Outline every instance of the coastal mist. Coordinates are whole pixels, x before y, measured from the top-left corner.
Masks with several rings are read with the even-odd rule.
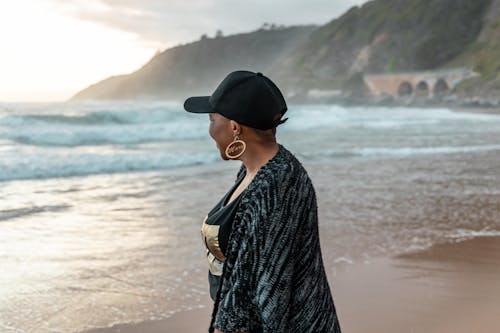
[[[200,230],[205,215],[234,182],[240,161],[221,161],[218,150],[208,134],[209,116],[185,113],[180,102],[84,102],[78,103],[0,104],[0,305],[0,332],[75,332],[122,323],[130,323],[167,318],[177,313],[206,307],[208,296],[207,266]],[[277,129],[278,141],[297,156],[311,176],[318,200],[321,247],[327,273],[334,281],[338,271],[354,265],[366,265],[382,257],[396,257],[477,237],[500,236],[500,115],[435,108],[377,107],[345,107],[334,105],[292,105],[287,112],[288,121]]]

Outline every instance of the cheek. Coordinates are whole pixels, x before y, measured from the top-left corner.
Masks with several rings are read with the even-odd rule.
[[[227,138],[225,137],[223,127],[219,124],[218,124],[214,121],[210,123],[209,128],[209,133],[210,135],[214,140],[219,147],[224,147],[228,144],[226,144]]]
[[[214,128],[213,122],[210,122],[209,125],[208,131],[210,136],[214,139],[215,139],[214,136],[214,130],[213,126]]]

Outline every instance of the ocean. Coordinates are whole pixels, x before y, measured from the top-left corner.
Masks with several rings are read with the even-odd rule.
[[[86,103],[0,103],[0,305],[0,332],[73,332],[120,323],[166,318],[177,312],[201,307],[208,294],[207,270],[199,231],[203,217],[234,180],[239,163],[235,161],[221,161],[214,143],[208,135],[208,116],[186,113],[179,102],[90,102]],[[481,225],[467,224],[478,211],[468,211],[466,218],[444,218],[417,206],[405,199],[417,194],[402,185],[423,184],[419,203],[436,202],[439,191],[429,185],[445,187],[455,183],[448,200],[456,199],[457,208],[464,202],[457,199],[470,194],[499,191],[486,185],[500,176],[493,170],[482,172],[468,170],[466,161],[480,153],[497,155],[500,151],[500,115],[458,112],[442,108],[345,107],[334,105],[290,105],[286,123],[278,127],[278,140],[313,171],[311,175],[317,190],[324,244],[337,244],[324,252],[325,261],[330,267],[366,260],[378,255],[395,254],[428,246],[440,239],[500,234],[500,220],[494,216],[480,216]],[[469,179],[485,181],[483,186],[462,185]],[[376,234],[383,225],[385,232]]]

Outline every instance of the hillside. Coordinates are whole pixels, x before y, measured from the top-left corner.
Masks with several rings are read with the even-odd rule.
[[[174,47],[156,55],[140,69],[129,75],[118,76],[109,78],[91,86],[75,95],[72,100],[93,99],[165,98],[174,98],[181,97],[186,94],[206,94],[212,91],[217,83],[221,81],[228,72],[238,69],[251,69],[267,72],[288,53],[306,40],[316,26],[297,26],[288,28],[260,29],[253,32],[222,37],[210,38],[203,37],[199,41]]]
[[[482,99],[500,99],[500,0],[493,0],[485,19],[483,28],[479,37],[476,41],[465,50],[465,52],[455,59],[451,65],[471,65],[482,77],[465,81],[457,88],[457,92],[460,96],[471,97]]]
[[[462,95],[478,94],[477,87],[483,87],[481,92],[491,95],[500,90],[498,75],[500,71],[500,0],[373,0],[360,7],[354,7],[339,18],[319,27],[315,26],[293,27],[269,30],[260,29],[249,33],[216,38],[206,38],[199,41],[165,50],[140,69],[129,75],[113,77],[100,82],[78,93],[73,99],[180,98],[190,94],[205,94],[211,92],[225,74],[235,69],[247,69],[264,72],[274,79],[283,89],[287,96],[305,96],[310,89],[344,89],[354,86],[362,73],[381,73],[404,71],[428,70],[457,66],[472,66],[483,75],[460,86]]]
[[[476,40],[481,31],[483,18],[491,0],[378,0],[369,2],[360,7],[354,7],[341,17],[323,26],[310,35],[309,42],[289,56],[275,72],[282,82],[290,82],[293,87],[341,88],[355,72],[371,72],[381,73],[435,69],[445,65],[461,53]],[[299,69],[292,75],[301,79],[295,82],[290,75],[294,69]]]

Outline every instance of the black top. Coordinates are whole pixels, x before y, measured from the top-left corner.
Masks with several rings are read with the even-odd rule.
[[[229,199],[244,177],[242,174],[240,177],[232,187],[214,207],[208,214],[205,223],[212,225],[219,225],[218,239],[220,248],[223,254],[226,254],[229,238],[231,231],[234,218],[242,196],[241,193],[232,201],[228,204],[226,204]],[[216,295],[220,282],[220,276],[213,275],[209,269],[208,275],[210,294],[211,298],[215,300]]]
[[[226,252],[232,225],[241,196],[242,195],[238,195],[234,200],[227,204],[227,202],[235,190],[242,181],[243,177],[242,176],[214,207],[208,214],[207,219],[205,223],[212,225],[219,225],[219,231],[218,236],[219,244],[220,248],[225,255],[225,251]]]

